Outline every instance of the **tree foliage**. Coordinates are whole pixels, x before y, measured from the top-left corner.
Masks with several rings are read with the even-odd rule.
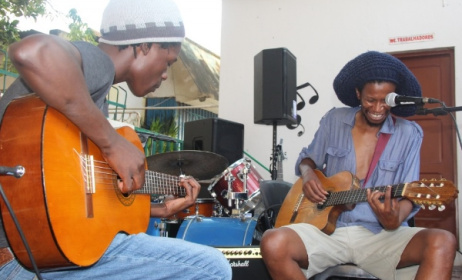
[[[87,23],[82,22],[81,18],[78,14],[76,9],[71,9],[68,14],[67,17],[71,19],[72,21],[69,25],[70,32],[67,37],[71,41],[86,41],[94,44],[95,45],[97,44],[96,37],[94,31],[90,28],[89,28]]]
[[[167,116],[165,115],[157,116],[151,123],[149,130],[159,134],[168,136],[174,138],[178,137],[178,132],[179,128],[178,127],[174,116]],[[171,152],[176,150],[175,143],[171,143],[164,141],[156,141],[150,138],[149,138],[147,142],[148,152],[149,155],[157,153]]]
[[[47,0],[0,0],[0,48],[5,50],[7,46],[14,42],[19,40],[19,31],[17,27],[19,20],[12,18],[26,17],[30,17],[35,19],[39,16],[46,14],[46,4]]]
[[[0,50],[6,51],[9,45],[20,40],[20,30],[17,28],[21,18],[32,18],[36,21],[39,16],[50,16],[52,13],[46,10],[49,8],[53,9],[47,0],[0,0]],[[71,22],[69,26],[70,31],[66,38],[72,41],[81,40],[95,44],[97,44],[97,38],[93,30],[90,29],[87,24],[83,22],[78,14],[76,9],[71,9],[67,15],[67,17]],[[9,61],[7,61],[6,71],[16,72]],[[3,67],[5,57],[0,54],[2,58],[0,61]]]

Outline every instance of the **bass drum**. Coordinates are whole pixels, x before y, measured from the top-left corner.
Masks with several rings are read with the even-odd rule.
[[[212,217],[208,218],[194,217],[187,217],[182,223],[177,234],[177,238],[205,245],[214,246],[247,246],[252,245],[254,232],[256,227],[256,219],[247,219],[243,220],[239,218],[223,217]]]

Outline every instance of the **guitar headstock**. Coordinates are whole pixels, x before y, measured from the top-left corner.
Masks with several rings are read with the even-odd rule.
[[[439,211],[443,211],[445,209],[445,205],[451,202],[458,197],[458,190],[452,182],[444,179],[438,180],[434,179],[428,180],[423,179],[423,180],[405,184],[402,196],[412,201],[417,204],[422,205],[422,208],[428,207],[429,210],[434,210],[437,206]]]

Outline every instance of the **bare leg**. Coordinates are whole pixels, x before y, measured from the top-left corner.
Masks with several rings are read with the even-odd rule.
[[[273,280],[284,279],[282,280],[294,279],[307,280],[300,268],[306,269],[308,266],[308,258],[304,243],[302,241],[298,235],[292,230],[288,228],[279,228],[265,231],[260,244],[262,256]]]
[[[445,279],[450,280],[456,251],[456,240],[453,234],[447,231],[439,229],[426,229],[417,233],[410,241],[403,252],[398,268],[418,264],[420,265],[415,279]]]

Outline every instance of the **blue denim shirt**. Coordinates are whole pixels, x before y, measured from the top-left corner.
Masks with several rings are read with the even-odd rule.
[[[296,175],[300,176],[299,165],[303,159],[310,158],[314,161],[318,169],[323,171],[325,175],[329,177],[345,170],[355,174],[356,170],[356,158],[351,131],[354,125],[356,112],[361,108],[333,108],[321,119],[320,124],[312,142],[309,146],[302,149],[296,162],[295,169]],[[396,117],[395,124],[390,114],[378,133],[392,134],[374,170],[364,188],[391,185],[419,180],[420,162],[420,149],[423,137],[423,131],[417,123]],[[361,225],[373,232],[378,233],[383,229],[372,210],[367,202],[361,202],[351,211],[346,211],[341,214],[337,222],[337,227]],[[407,227],[407,220],[413,217],[421,207],[414,205],[414,209],[402,225]],[[361,181],[361,185],[365,182]]]

